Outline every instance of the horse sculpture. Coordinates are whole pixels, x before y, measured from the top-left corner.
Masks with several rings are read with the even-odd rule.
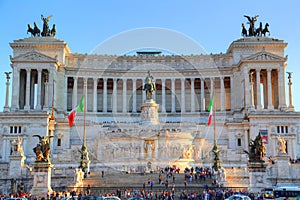
[[[37,25],[35,21],[34,23],[34,27],[33,31],[34,29],[34,33],[36,36],[40,36],[40,30]]]
[[[28,33],[26,34],[31,33],[31,36],[35,36],[34,31],[34,30],[31,26],[30,24],[26,25],[28,26],[27,32]]]
[[[242,23],[242,35],[243,37],[247,37],[247,30],[244,23]]]
[[[56,33],[56,25],[54,23],[53,26],[50,33],[51,33],[51,36],[55,37]]]
[[[148,71],[148,75],[145,80],[145,84],[143,90],[147,91],[146,92],[146,98],[149,100],[153,98],[153,94],[156,89],[155,84],[153,80],[153,78],[150,74],[150,71]]]
[[[267,24],[266,22],[264,29],[262,31],[262,35],[266,36],[267,31],[268,32],[270,37],[270,32],[268,28],[269,26],[268,22]]]
[[[40,36],[40,31],[35,22],[34,23],[34,27],[33,29],[29,23],[28,25],[27,34],[30,33],[31,33],[31,36],[35,37],[36,36]]]
[[[255,31],[255,35],[257,36],[261,36],[262,34],[263,27],[262,26],[262,22],[260,22],[260,24],[259,29],[258,27]]]

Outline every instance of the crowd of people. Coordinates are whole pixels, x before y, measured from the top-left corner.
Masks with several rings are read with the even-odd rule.
[[[222,200],[234,194],[240,194],[249,196],[253,200],[260,199],[260,196],[250,193],[245,190],[236,192],[223,187],[217,184],[213,174],[212,168],[208,167],[197,167],[185,168],[181,174],[180,169],[175,167],[167,167],[157,171],[157,174],[150,174],[148,178],[148,182],[144,182],[139,189],[132,191],[129,189],[124,189],[126,186],[122,188],[114,190],[108,193],[102,194],[100,198],[107,196],[115,196],[121,199],[128,199],[134,197],[142,198],[148,200],[203,200]],[[54,192],[43,199],[56,200],[99,200],[90,196],[94,196],[94,195],[90,185],[87,185],[83,191],[59,192]],[[19,192],[19,193],[7,195],[0,195],[0,200],[15,198],[33,200],[38,200],[38,198],[28,193],[23,193]],[[154,175],[158,175],[158,181],[153,180]],[[197,189],[198,185],[200,189]],[[194,187],[189,187],[191,185]],[[191,192],[192,190],[196,191]]]

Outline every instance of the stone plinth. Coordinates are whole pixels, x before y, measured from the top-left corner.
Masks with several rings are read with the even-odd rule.
[[[22,174],[21,173],[22,168],[24,165],[25,156],[19,155],[12,155],[8,158],[10,159],[9,168],[9,176],[12,177],[16,178],[21,177]]]
[[[247,166],[249,173],[249,188],[251,192],[260,192],[265,186],[266,188],[266,168],[267,164],[263,162],[248,162]]]
[[[148,100],[144,100],[146,101],[141,105],[141,124],[144,125],[149,125],[149,126],[153,125],[157,125],[159,124],[158,113],[159,105],[155,103],[156,102],[152,99]]]
[[[275,157],[276,163],[277,173],[276,178],[277,176],[277,184],[280,185],[288,185],[290,181],[291,176],[290,173],[290,167],[289,156],[286,154],[282,154],[284,153],[280,154]]]
[[[32,173],[33,177],[33,186],[30,192],[33,196],[42,197],[47,197],[47,193],[48,194],[52,192],[51,183],[51,170],[53,166],[51,163],[43,163],[36,162],[35,164],[34,162],[34,167]]]

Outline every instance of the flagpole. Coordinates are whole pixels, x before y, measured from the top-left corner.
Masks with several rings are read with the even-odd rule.
[[[84,117],[83,135],[83,142],[81,150],[81,158],[80,167],[84,173],[84,178],[86,178],[89,173],[89,166],[90,162],[88,154],[88,151],[86,143],[86,110],[87,106],[86,101],[86,97],[87,89],[86,91],[87,85],[87,79],[84,79],[84,89],[83,100],[84,100],[83,104],[84,110],[83,109]]]
[[[212,151],[214,155],[214,160],[213,167],[212,167],[216,172],[221,168],[220,164],[219,151],[217,144],[216,126],[216,110],[215,97],[214,99],[215,93],[215,85],[213,88],[213,112],[214,128],[214,143]],[[217,177],[215,177],[216,179],[217,181]]]
[[[87,93],[86,89],[87,85],[87,81],[88,80],[84,79],[84,125],[83,129],[84,127],[83,134],[83,146],[87,147],[86,146],[86,91]]]

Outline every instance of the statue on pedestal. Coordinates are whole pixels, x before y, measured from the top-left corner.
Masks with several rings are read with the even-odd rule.
[[[248,154],[249,158],[249,162],[264,162],[264,158],[266,154],[266,149],[263,142],[262,143],[262,138],[260,134],[260,132],[255,139],[256,140],[251,140],[249,144],[249,152],[245,150],[243,151]]]
[[[251,36],[255,36],[255,27],[254,25],[257,20],[257,17],[258,19],[259,15],[257,15],[251,18],[252,17],[248,16],[244,15],[244,18],[245,16],[248,20],[249,25],[250,24],[249,30],[249,34],[247,35]]]
[[[43,22],[43,30],[41,34],[43,37],[48,36],[50,36],[51,32],[50,34],[50,31],[48,23],[52,16],[53,15],[48,16],[47,18],[42,15],[41,14],[41,18]]]
[[[151,74],[150,76],[150,71],[148,71],[148,75],[145,80],[145,84],[143,90],[145,90],[146,94],[146,99],[148,100],[153,99],[153,94],[156,89],[156,88],[153,76]]]
[[[24,156],[24,154],[21,144],[22,146],[22,139],[23,138],[19,137],[18,138],[11,141],[11,155],[19,155]]]
[[[281,137],[277,137],[277,150],[278,154],[286,154],[286,141],[285,139]]]
[[[35,152],[36,156],[36,161],[34,162],[49,162],[50,164],[50,138],[54,137],[52,136],[47,136],[33,135],[33,137],[38,137],[40,142],[33,150]]]

